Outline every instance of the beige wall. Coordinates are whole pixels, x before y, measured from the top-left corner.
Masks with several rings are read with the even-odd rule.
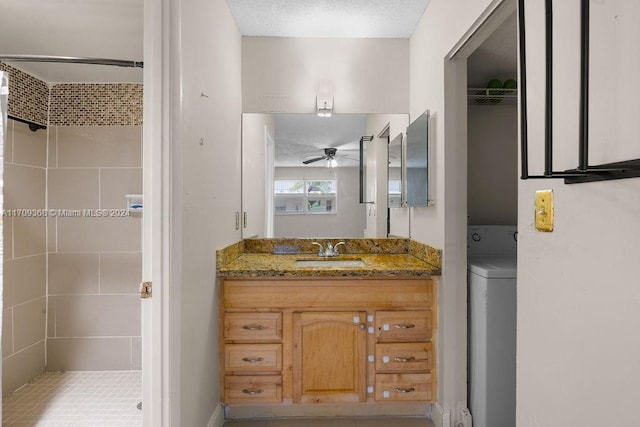
[[[467,405],[466,348],[466,188],[467,183],[466,170],[467,149],[466,138],[466,60],[446,61],[447,55],[488,8],[500,1],[482,0],[432,0],[410,40],[410,113],[412,121],[429,108],[431,115],[431,177],[430,193],[435,202],[434,206],[410,209],[410,235],[414,239],[443,249],[443,273],[439,285],[439,316],[438,357],[439,362],[438,401],[434,417],[438,426],[442,425],[442,413],[450,410],[451,426],[461,419],[460,412]],[[451,109],[457,105],[465,106],[461,116]],[[449,103],[445,104],[445,91],[450,91]],[[449,113],[456,120],[446,120]],[[465,77],[461,80],[456,78],[461,75]]]
[[[515,103],[511,105],[469,105],[468,110],[467,146],[468,146],[467,202],[469,225],[517,225],[518,183],[518,124],[517,107]]]
[[[119,216],[126,207],[125,194],[142,194],[141,126],[54,126],[49,128],[48,209],[53,210],[107,210],[109,217],[98,218],[83,214],[78,217],[57,217],[48,219],[48,338],[47,342],[48,370],[117,370],[140,369],[141,342],[140,337],[140,299],[137,293],[141,275],[141,216]]]
[[[324,87],[331,87],[334,92],[334,113],[406,113],[409,108],[409,74],[408,70],[409,48],[407,39],[339,39],[242,37],[242,82],[243,112],[315,113],[316,94]]]
[[[235,212],[241,211],[241,37],[225,0],[199,0],[192,1],[172,2],[171,27],[173,41],[171,56],[171,133],[173,150],[170,156],[173,197],[171,201],[172,287],[180,287],[179,313],[171,312],[180,317],[179,333],[173,335],[171,344],[181,348],[179,366],[172,373],[180,385],[179,403],[177,426],[206,426],[215,414],[222,423],[222,412],[216,411],[220,397],[217,300],[215,251],[241,240],[241,231],[235,229]]]
[[[4,302],[2,340],[3,376],[2,395],[9,394],[45,369],[46,283],[46,223],[44,218],[12,217],[8,215],[3,218],[4,262]],[[4,170],[4,207],[10,214],[14,209],[40,211],[45,208],[47,131],[31,132],[27,125],[8,119],[8,132],[6,140]]]
[[[524,426],[570,426],[636,425],[640,378],[638,326],[640,322],[638,273],[640,222],[640,177],[618,181],[567,185],[561,180],[532,180],[519,182],[517,386],[517,424]],[[639,158],[638,131],[640,108],[627,84],[637,75],[640,58],[634,44],[640,37],[640,3],[615,0],[606,2],[591,2],[591,148],[592,163]],[[554,140],[556,169],[576,166],[578,133],[579,11],[577,2],[554,2],[555,75]],[[530,173],[542,172],[543,113],[544,63],[544,6],[538,2],[527,2],[527,46],[529,117]],[[536,190],[554,189],[555,227],[552,233],[535,232],[533,204]]]

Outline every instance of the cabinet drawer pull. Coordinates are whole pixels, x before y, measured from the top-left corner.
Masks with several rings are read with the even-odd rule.
[[[254,358],[249,358],[246,357],[242,358],[242,361],[254,364],[257,363],[264,361],[264,358],[260,357]]]
[[[399,362],[404,362],[402,363],[415,361],[415,357],[411,356],[412,357],[396,357],[398,356],[394,357],[394,361]]]
[[[244,389],[243,388],[242,393],[246,394],[250,396],[258,395],[264,393],[264,390],[262,389],[254,390]]]
[[[245,325],[242,327],[244,330],[253,331],[260,331],[265,329],[265,327],[261,325]]]
[[[394,328],[399,329],[410,329],[415,328],[415,325],[413,324],[396,324],[395,323]]]
[[[411,388],[404,389],[395,387],[393,390],[398,393],[404,393],[402,394],[410,393],[415,391],[415,388],[411,387]]]

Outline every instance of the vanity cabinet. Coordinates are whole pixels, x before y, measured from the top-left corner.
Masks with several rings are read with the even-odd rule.
[[[435,277],[384,278],[249,278],[221,277],[220,293],[221,357],[223,403],[228,406],[274,404],[280,407],[314,406],[318,404],[359,405],[396,405],[406,402],[423,403],[435,401],[436,379],[435,343],[437,298]]]
[[[366,401],[366,322],[366,312],[294,312],[293,317],[293,325],[294,355],[293,353],[294,402],[310,403],[361,402]]]

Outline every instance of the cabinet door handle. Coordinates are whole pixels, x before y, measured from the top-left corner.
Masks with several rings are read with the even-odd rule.
[[[244,330],[253,331],[260,331],[265,329],[265,327],[261,325],[245,325],[242,327]]]
[[[393,390],[398,393],[404,393],[402,394],[410,393],[415,391],[415,388],[411,387],[411,388],[404,389],[395,387]]]
[[[407,362],[411,362],[415,360],[415,357],[412,356],[408,357],[396,357],[398,356],[394,357],[394,361],[399,362],[403,362],[403,363]]]
[[[262,389],[254,390],[244,389],[243,388],[242,393],[246,394],[250,396],[258,395],[264,393],[264,390]]]
[[[396,324],[395,323],[394,328],[399,329],[410,329],[415,328],[415,325],[413,324]]]
[[[264,358],[260,357],[254,358],[250,358],[244,357],[246,358],[242,358],[242,361],[254,364],[257,363],[264,361]]]

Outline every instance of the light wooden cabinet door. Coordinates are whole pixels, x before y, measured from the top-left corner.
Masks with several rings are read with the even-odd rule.
[[[366,312],[301,312],[293,314],[294,338],[294,385],[294,403],[329,403],[366,402]]]

